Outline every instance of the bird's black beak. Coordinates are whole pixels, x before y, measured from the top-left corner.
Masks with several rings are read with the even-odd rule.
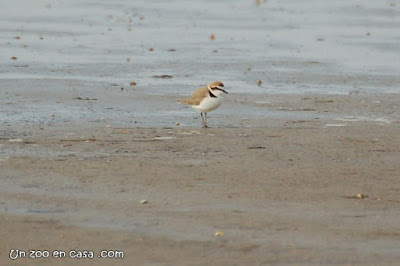
[[[218,89],[227,94],[229,93],[223,89],[219,89],[221,88]]]

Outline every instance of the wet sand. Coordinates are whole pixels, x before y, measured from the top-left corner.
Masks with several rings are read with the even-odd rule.
[[[124,263],[153,264],[161,263],[184,264],[264,264],[268,263],[386,264],[396,264],[400,260],[398,248],[400,220],[398,179],[400,150],[399,140],[400,132],[399,121],[358,119],[348,116],[347,119],[281,119],[269,126],[254,128],[237,127],[227,128],[219,127],[204,129],[193,127],[156,128],[93,126],[87,124],[49,125],[29,131],[29,136],[23,136],[27,131],[7,132],[1,140],[2,156],[0,164],[2,171],[1,201],[2,215],[2,239],[6,239],[6,251],[13,248],[30,249],[92,250],[97,254],[103,249],[121,250],[125,252]],[[299,108],[294,106],[302,101],[309,103],[303,107],[315,110],[302,113],[335,112],[344,105],[350,110],[382,112],[389,117],[391,112],[397,109],[398,95],[371,98],[356,96],[319,96],[275,103],[277,110]],[[48,264],[67,263],[67,259],[43,259]],[[96,258],[90,262],[108,264],[109,260]],[[4,248],[1,257],[3,263],[9,262]],[[213,123],[223,123],[223,118],[211,117]],[[223,236],[214,236],[217,231],[223,232]],[[30,259],[19,259],[28,264]],[[364,199],[357,198],[357,194],[362,194]]]
[[[317,1],[238,1],[199,1],[187,6],[178,1],[160,2],[153,5],[146,1],[121,1],[114,5],[106,1],[20,1],[7,1],[0,11],[1,59],[7,63],[0,65],[0,238],[4,244],[0,250],[0,265],[30,265],[38,263],[50,265],[90,264],[165,265],[233,265],[296,264],[398,265],[400,261],[400,198],[398,182],[400,170],[400,87],[397,31],[399,7],[388,2],[364,1],[336,1],[322,4]],[[221,107],[210,114],[208,130],[200,128],[200,114],[176,102],[190,95],[193,89],[215,79],[223,81],[230,93]],[[94,259],[60,258],[22,258],[10,262],[10,249],[60,251],[83,250],[94,252]],[[123,251],[124,258],[98,258],[102,250]]]

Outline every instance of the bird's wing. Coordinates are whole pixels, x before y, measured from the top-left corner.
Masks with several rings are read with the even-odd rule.
[[[186,99],[181,100],[180,103],[191,105],[199,105],[202,99],[208,96],[209,91],[207,86],[203,86],[205,87],[201,87],[195,90],[191,97]]]

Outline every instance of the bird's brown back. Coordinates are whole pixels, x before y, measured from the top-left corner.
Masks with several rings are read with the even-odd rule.
[[[193,105],[199,105],[202,99],[208,96],[209,91],[207,86],[205,86],[197,89],[196,89],[190,98],[187,98],[180,101],[180,103],[184,104]]]

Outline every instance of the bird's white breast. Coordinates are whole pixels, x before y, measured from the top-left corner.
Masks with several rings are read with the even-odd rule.
[[[201,112],[208,112],[212,111],[216,109],[221,105],[222,101],[222,97],[220,96],[216,98],[208,96],[209,97],[206,97],[201,101],[199,105],[193,106],[192,107],[196,110],[200,111]]]

